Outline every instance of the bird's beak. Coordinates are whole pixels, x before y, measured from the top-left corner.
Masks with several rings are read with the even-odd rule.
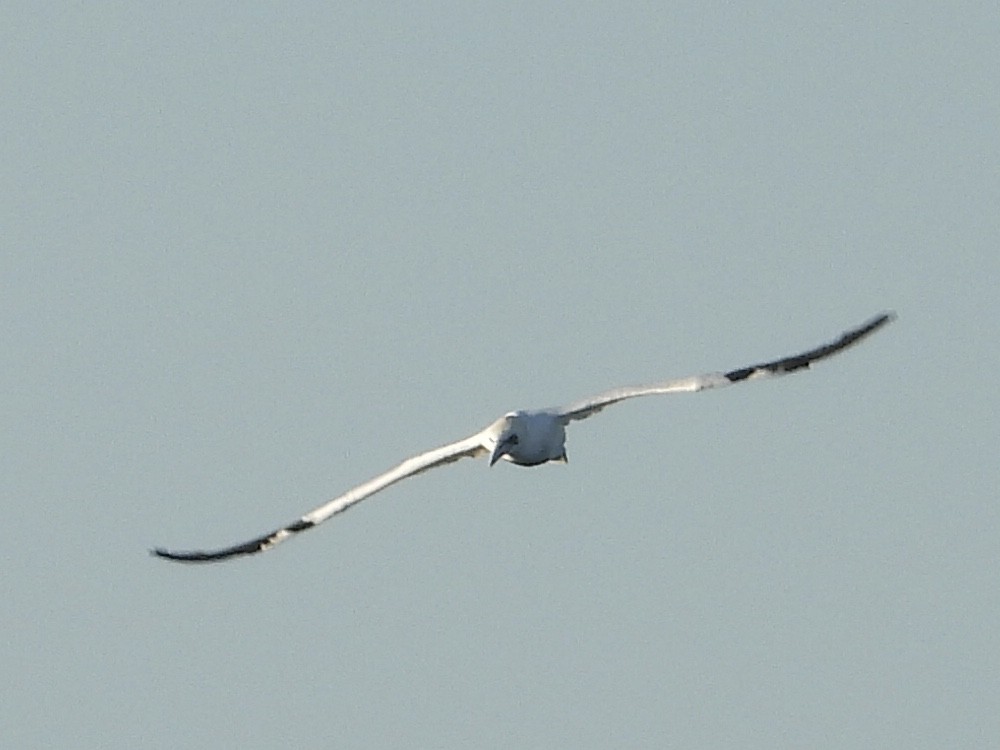
[[[509,438],[502,438],[497,441],[490,458],[490,465],[491,467],[499,460],[508,453],[511,446]]]

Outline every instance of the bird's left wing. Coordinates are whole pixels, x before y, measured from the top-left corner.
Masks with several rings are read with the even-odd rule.
[[[813,362],[829,357],[860,341],[896,318],[894,312],[885,312],[874,317],[856,328],[847,331],[834,341],[799,354],[772,361],[723,372],[710,373],[637,386],[628,386],[607,391],[554,410],[564,423],[587,418],[605,407],[626,399],[643,396],[685,392],[695,392],[707,389],[723,387],[746,380],[778,376],[809,367]]]
[[[486,446],[486,430],[464,439],[409,458],[390,470],[360,485],[312,510],[289,524],[257,538],[225,548],[205,551],[172,551],[162,548],[156,548],[151,551],[156,556],[175,561],[195,563],[219,561],[236,556],[253,554],[268,550],[295,534],[313,527],[370,496],[403,479],[465,457],[477,457],[490,452]]]

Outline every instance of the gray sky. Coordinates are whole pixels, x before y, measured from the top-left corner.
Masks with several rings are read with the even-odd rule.
[[[0,276],[3,542],[0,741],[4,747],[883,748],[995,747],[1000,740],[1000,515],[997,488],[1000,189],[998,12],[994,3],[805,6],[688,3],[654,6],[250,2],[231,5],[10,5],[3,13]],[[625,403],[569,430],[569,464],[529,469],[467,461],[405,482],[269,554],[210,567],[177,566],[147,557],[147,547],[224,545],[271,529],[415,452],[470,433],[509,408],[549,406],[616,385],[748,364],[821,343],[886,307],[900,320],[865,344],[800,376],[712,393]]]

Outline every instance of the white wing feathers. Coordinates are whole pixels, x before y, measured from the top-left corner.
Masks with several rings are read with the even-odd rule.
[[[230,547],[206,551],[171,551],[161,548],[152,549],[153,555],[181,562],[210,562],[241,555],[248,555],[267,550],[295,534],[313,527],[370,496],[403,479],[465,457],[476,457],[490,452],[502,427],[503,420],[499,420],[479,433],[407,459],[395,467],[314,509],[293,522],[268,534]],[[835,341],[797,355],[733,370],[669,380],[647,385],[617,388],[573,403],[561,408],[543,411],[564,424],[586,418],[608,406],[623,400],[644,396],[693,391],[723,387],[746,380],[778,376],[809,367],[812,363],[837,353],[861,340],[894,319],[894,313],[886,312],[843,334]]]
[[[695,392],[707,389],[725,387],[745,380],[779,376],[808,367],[814,362],[828,357],[858,342],[895,318],[894,312],[885,312],[871,319],[860,326],[845,332],[835,341],[794,356],[724,372],[717,372],[664,381],[647,385],[620,387],[573,403],[555,410],[565,423],[586,418],[606,407],[622,400],[644,396],[684,392]]]
[[[392,469],[360,485],[312,510],[293,522],[270,533],[243,543],[220,549],[205,551],[171,551],[157,547],[151,551],[156,556],[182,562],[210,562],[241,555],[247,555],[268,550],[293,535],[310,528],[345,510],[355,504],[399,481],[427,470],[467,457],[476,457],[490,452],[485,445],[486,430],[459,441],[448,444],[407,459]]]

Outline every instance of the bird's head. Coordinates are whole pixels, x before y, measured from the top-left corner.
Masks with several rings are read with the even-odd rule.
[[[490,461],[490,466],[493,466],[497,461],[506,456],[509,456],[519,443],[519,437],[516,431],[512,430],[506,430],[499,436],[491,454]]]
[[[506,456],[510,460],[512,454],[516,449],[520,441],[520,421],[518,413],[511,413],[498,420],[493,426],[493,430],[496,436],[490,459],[490,466],[494,465],[497,461]]]

